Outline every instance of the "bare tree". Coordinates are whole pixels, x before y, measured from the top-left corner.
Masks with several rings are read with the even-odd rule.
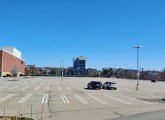
[[[19,72],[19,71],[18,67],[14,66],[11,71],[13,77],[15,77],[15,81],[17,76],[18,76]]]
[[[165,81],[165,68],[164,68],[161,74],[161,80],[164,81]]]

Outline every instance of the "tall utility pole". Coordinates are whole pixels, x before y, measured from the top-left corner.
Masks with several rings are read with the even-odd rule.
[[[137,83],[136,90],[138,90],[139,84],[139,78],[140,74],[139,69],[139,49],[143,47],[141,46],[137,45],[133,47],[137,49]]]
[[[33,111],[32,113],[33,110],[32,107],[34,106],[31,104],[31,120],[32,118]]]
[[[63,64],[64,60],[61,60],[62,64],[61,76],[61,77],[63,81]]]
[[[3,77],[3,65],[4,67],[3,62],[3,51],[2,54],[2,62],[1,73],[0,77]]]

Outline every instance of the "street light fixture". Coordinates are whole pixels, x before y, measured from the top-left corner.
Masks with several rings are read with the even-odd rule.
[[[136,90],[138,90],[139,82],[139,78],[140,74],[139,69],[139,49],[143,47],[141,46],[137,45],[133,47],[137,49],[137,83]]]
[[[63,64],[64,60],[61,60],[62,64],[61,77],[62,81],[63,79],[63,69],[64,65]]]

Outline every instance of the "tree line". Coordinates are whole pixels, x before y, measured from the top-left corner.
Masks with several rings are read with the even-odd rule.
[[[137,70],[124,69],[120,68],[118,69],[114,69],[110,68],[110,69],[103,70],[102,73],[102,77],[113,77],[127,79],[137,79]],[[140,71],[140,79],[143,80],[151,80],[153,79],[161,81],[165,81],[165,69],[161,70],[163,71]]]

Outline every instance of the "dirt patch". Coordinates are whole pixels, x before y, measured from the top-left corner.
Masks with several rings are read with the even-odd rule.
[[[18,80],[8,80],[9,82],[12,81],[20,81]]]
[[[165,103],[165,99],[161,98],[163,99],[158,98],[148,99],[143,98],[139,98],[139,100],[145,101],[148,102],[152,102]]]
[[[0,116],[0,120],[34,120],[29,118],[24,117],[20,117],[12,116],[5,116],[7,117]]]

